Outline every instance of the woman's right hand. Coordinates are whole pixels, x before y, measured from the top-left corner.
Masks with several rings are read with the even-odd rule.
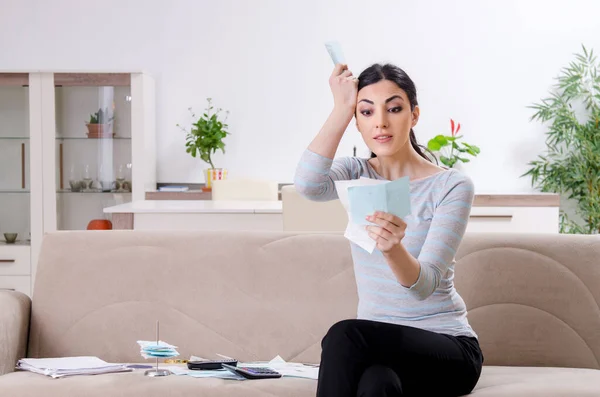
[[[347,65],[337,63],[329,80],[330,87],[332,91],[334,99],[334,108],[317,135],[307,148],[311,151],[326,158],[333,159],[342,137],[353,117],[355,112],[356,106],[358,86],[358,81],[348,69]]]
[[[358,79],[353,76],[352,73],[345,64],[336,64],[332,73],[329,79],[329,83],[334,99],[334,108],[350,112],[351,114],[355,114],[358,86]]]

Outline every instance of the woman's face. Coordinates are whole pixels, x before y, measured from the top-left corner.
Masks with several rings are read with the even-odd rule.
[[[357,127],[369,149],[378,156],[392,156],[404,150],[409,140],[410,129],[417,124],[419,113],[418,105],[412,110],[406,93],[393,82],[388,80],[382,80],[377,83],[366,86],[358,92],[356,121]]]

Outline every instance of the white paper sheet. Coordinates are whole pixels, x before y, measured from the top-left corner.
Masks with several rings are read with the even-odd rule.
[[[353,222],[350,209],[350,205],[348,195],[348,188],[352,186],[363,186],[380,184],[390,182],[388,181],[361,177],[360,179],[352,180],[335,181],[336,189],[339,198],[348,215],[349,220],[344,235],[347,239],[355,243],[369,253],[373,252],[376,246],[376,242],[370,237],[364,225],[359,225]]]
[[[114,364],[108,363],[94,356],[81,356],[79,357],[66,357],[54,358],[32,359],[28,358],[19,360],[17,364],[16,368],[56,378],[78,375],[92,375],[119,372],[127,372],[132,371],[123,364]]]
[[[300,363],[295,363],[287,362],[278,355],[269,362],[266,366],[275,370],[280,373],[285,377],[294,377],[311,379],[318,380],[319,366],[308,365]]]

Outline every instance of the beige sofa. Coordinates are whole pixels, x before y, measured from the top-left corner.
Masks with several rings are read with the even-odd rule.
[[[73,377],[56,380],[26,372],[12,372],[16,360],[21,356],[38,357],[95,355],[109,362],[142,362],[136,340],[154,338],[156,319],[161,321],[161,338],[179,346],[183,359],[193,354],[213,358],[217,352],[244,360],[269,360],[278,354],[288,361],[319,362],[321,337],[336,320],[354,317],[357,300],[348,242],[340,235],[299,234],[107,231],[59,232],[47,236],[43,243],[32,306],[26,296],[12,292],[0,292],[0,374],[0,396],[247,396],[314,396],[317,381],[289,378],[243,382],[175,376],[148,379],[142,372]],[[484,234],[467,235],[457,256],[456,286],[468,304],[470,321],[479,334],[485,357],[485,366],[474,396],[600,396],[600,239],[592,236]]]

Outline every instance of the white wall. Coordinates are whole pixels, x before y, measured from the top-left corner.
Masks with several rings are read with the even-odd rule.
[[[184,134],[174,125],[189,122],[188,107],[201,111],[209,95],[217,106],[230,110],[231,136],[227,138],[227,155],[216,157],[216,166],[228,167],[231,176],[265,177],[289,183],[299,156],[328,115],[332,102],[327,83],[332,66],[322,42],[335,38],[342,43],[348,63],[356,74],[373,62],[393,62],[405,69],[417,84],[422,116],[416,131],[422,144],[437,133],[448,133],[450,117],[461,122],[466,141],[481,146],[482,155],[465,167],[480,191],[531,191],[528,179],[518,177],[525,171],[527,162],[543,150],[543,126],[528,121],[532,112],[525,107],[545,96],[560,68],[566,65],[583,44],[600,52],[600,2],[593,0],[550,1],[546,0],[460,1],[430,1],[234,0],[194,1],[122,0],[85,1],[75,0],[0,0],[0,69],[70,69],[147,70],[157,79],[158,182],[203,182],[202,165],[184,152]],[[355,144],[361,155],[367,151],[354,127],[350,127],[337,155],[350,155]]]

